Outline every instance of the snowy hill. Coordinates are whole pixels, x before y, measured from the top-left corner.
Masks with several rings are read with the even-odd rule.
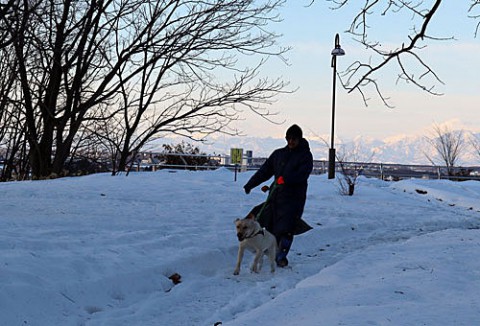
[[[325,175],[311,175],[304,217],[314,228],[306,234],[296,237],[289,258],[291,265],[272,274],[266,269],[255,275],[247,270],[253,256],[246,254],[239,277],[233,274],[238,245],[233,222],[266,198],[257,188],[247,197],[241,188],[252,173],[240,173],[238,182],[234,182],[232,172],[221,169],[207,172],[171,171],[148,172],[112,177],[107,174],[44,181],[0,183],[0,325],[103,325],[107,326],[182,325],[275,325],[329,326],[334,325],[476,325],[480,320],[480,284],[477,279],[480,268],[480,183],[472,181],[457,183],[444,180],[412,180],[390,183],[362,177],[353,197],[340,196],[336,180],[327,180]],[[176,284],[170,278],[177,273],[181,282]]]

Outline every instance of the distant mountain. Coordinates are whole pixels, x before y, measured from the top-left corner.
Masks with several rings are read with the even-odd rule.
[[[426,153],[430,158],[435,158],[436,154],[432,146],[430,146],[423,136],[398,136],[387,138],[383,140],[361,137],[341,142],[337,141],[335,145],[338,154],[345,153],[345,161],[365,161],[387,163],[429,165],[433,165],[427,158]],[[212,154],[230,155],[230,148],[242,148],[244,151],[251,150],[254,157],[267,157],[275,149],[286,145],[285,140],[281,138],[263,137],[233,137],[221,135],[216,135],[209,138],[208,142],[197,144],[201,151]],[[318,137],[308,138],[311,150],[316,160],[327,160],[329,144],[325,141]],[[462,166],[476,166],[480,165],[480,156],[473,149],[470,145],[470,141],[466,140],[466,148],[462,153],[459,163]],[[158,143],[172,143],[182,141],[177,139],[163,139]],[[153,147],[161,150],[161,145]],[[480,139],[480,134],[477,134],[477,139]]]

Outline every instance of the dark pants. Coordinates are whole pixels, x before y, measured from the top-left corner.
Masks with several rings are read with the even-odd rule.
[[[293,242],[293,236],[290,232],[286,234],[281,235],[278,237],[276,237],[277,241],[278,249],[276,257],[277,262],[283,259],[287,259],[286,258]]]

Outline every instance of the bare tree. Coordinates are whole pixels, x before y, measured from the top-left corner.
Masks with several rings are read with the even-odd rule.
[[[367,163],[371,162],[375,154],[375,152],[370,149],[366,149],[363,139],[360,138],[350,143],[344,144],[345,143],[340,144],[335,154],[336,162],[337,162],[336,166],[339,166],[342,174],[341,177],[337,179],[339,187],[340,194],[352,196],[354,192],[357,181],[363,170],[361,163]],[[326,138],[316,135],[324,144],[327,149],[329,147],[329,143]]]
[[[433,127],[433,133],[431,137],[427,137],[427,141],[434,149],[436,155],[432,157],[426,153],[425,154],[428,160],[433,164],[440,162],[446,166],[448,175],[453,175],[453,169],[458,162],[463,150],[465,149],[465,139],[463,130],[452,130],[447,126],[442,127],[436,124]]]
[[[23,179],[26,174],[24,173],[25,153],[25,120],[21,110],[21,106],[19,101],[14,97],[9,96],[16,88],[18,84],[16,64],[12,54],[8,50],[6,45],[10,41],[5,41],[7,37],[3,37],[0,46],[0,84],[0,146],[2,150],[3,164],[0,175],[0,181],[16,179]],[[0,15],[5,13],[4,7],[0,7]]]
[[[435,87],[444,83],[432,67],[422,56],[422,51],[430,42],[452,40],[454,36],[438,36],[433,34],[429,28],[435,20],[440,7],[445,1],[440,0],[430,1],[392,0],[388,1],[372,0],[365,0],[361,9],[353,19],[347,31],[357,41],[368,50],[372,55],[368,62],[355,61],[343,72],[339,74],[343,86],[350,92],[359,92],[366,106],[370,99],[368,95],[371,91],[379,97],[387,107],[392,107],[387,96],[383,92],[378,78],[388,66],[397,72],[397,82],[404,82],[412,84],[433,95],[442,95]],[[373,21],[377,19],[389,20],[392,15],[409,19],[411,27],[403,36],[403,40],[396,44],[391,40],[375,40],[371,33],[378,27],[373,27]],[[480,14],[475,13],[480,7],[480,0],[470,0],[470,5],[465,15],[472,19],[479,20],[475,32],[475,37],[480,29]],[[340,10],[359,1],[353,0],[325,0],[332,3],[332,10]],[[310,5],[316,1],[312,0]]]
[[[361,175],[363,168],[360,163],[367,163],[371,162],[375,153],[371,151],[370,155],[366,149],[362,140],[358,140],[353,143],[347,144],[342,144],[336,154],[337,160],[342,172],[342,177],[338,179],[341,194],[352,196],[354,193],[355,187],[358,183],[358,177]]]
[[[269,53],[261,46],[274,43],[273,34],[257,33],[270,20],[260,17],[272,11],[280,2],[267,2],[259,7],[251,8],[251,1],[226,1],[222,3],[198,3],[185,11],[183,17],[163,21],[162,31],[164,35],[162,57],[154,58],[155,64],[145,65],[153,59],[147,51],[139,55],[138,62],[142,63],[142,74],[132,82],[138,86],[134,89],[123,82],[121,92],[122,96],[119,106],[123,113],[123,127],[125,134],[121,143],[116,145],[120,148],[119,171],[124,170],[131,153],[137,152],[147,143],[168,134],[178,134],[196,140],[201,140],[213,132],[236,133],[228,128],[229,123],[237,119],[243,106],[264,117],[271,113],[257,105],[271,103],[274,95],[283,90],[286,85],[280,80],[258,79],[258,70],[264,63],[263,58],[255,68],[241,68],[236,59],[236,53],[282,55],[284,48],[275,53]],[[225,74],[235,73],[230,83],[220,82],[214,72]]]
[[[17,57],[20,87],[13,93],[21,94],[22,108],[25,115],[32,173],[35,179],[61,173],[80,129],[91,121],[110,117],[122,112],[125,137],[121,146],[122,158],[155,137],[171,131],[195,138],[195,133],[228,132],[228,123],[237,118],[243,106],[265,117],[271,113],[263,108],[287,85],[282,80],[259,79],[257,68],[263,65],[265,57],[276,56],[281,58],[287,49],[277,46],[278,35],[268,31],[267,25],[278,20],[276,10],[285,0],[230,0],[220,1],[158,0],[100,0],[96,1],[78,0],[25,0],[12,9],[12,17],[16,17],[8,31],[12,41],[8,46]],[[240,65],[240,57],[258,55],[260,66],[252,68]]]
[[[472,133],[472,134],[470,138],[470,142],[477,156],[480,158],[480,134],[476,134],[476,135]]]

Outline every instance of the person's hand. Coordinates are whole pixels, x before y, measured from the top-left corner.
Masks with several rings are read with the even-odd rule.
[[[262,186],[261,190],[263,191],[261,192],[265,192],[264,193],[268,191],[269,190],[269,186],[265,185],[263,186]]]
[[[244,190],[247,195],[250,193],[251,189],[245,186],[244,185]]]
[[[285,182],[283,176],[279,176],[277,179],[277,183],[278,185],[282,185],[286,183]]]

